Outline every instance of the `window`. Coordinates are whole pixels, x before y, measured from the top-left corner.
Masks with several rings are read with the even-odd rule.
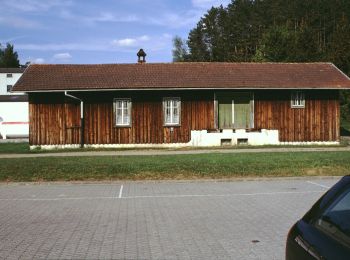
[[[349,221],[350,215],[350,190],[348,187],[347,191],[343,192],[322,214],[313,220],[313,225],[318,229],[335,240],[344,245],[348,247],[350,246],[350,225]]]
[[[115,114],[115,122],[116,126],[130,126],[131,124],[131,100],[129,99],[116,99],[114,100]]]
[[[12,90],[12,85],[7,85],[7,92],[11,92]]]
[[[8,78],[12,78],[13,74],[12,76],[12,73],[9,73],[5,76]]]
[[[165,125],[180,125],[181,104],[181,102],[180,98],[176,97],[168,97],[163,99],[164,122]]]
[[[291,107],[294,108],[304,108],[305,106],[305,96],[304,92],[298,91],[293,91],[291,95]]]

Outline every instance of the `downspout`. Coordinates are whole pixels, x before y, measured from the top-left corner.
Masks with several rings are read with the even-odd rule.
[[[84,113],[83,115],[84,109],[84,105],[83,100],[79,98],[69,94],[68,94],[67,91],[64,92],[65,96],[66,96],[76,100],[80,101],[80,126],[81,124],[80,131],[80,148],[84,148]]]

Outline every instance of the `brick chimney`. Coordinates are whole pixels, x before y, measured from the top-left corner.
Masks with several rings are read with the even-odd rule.
[[[147,54],[145,53],[143,49],[140,49],[137,54],[138,58],[138,62],[139,64],[146,63],[146,59],[145,58]]]

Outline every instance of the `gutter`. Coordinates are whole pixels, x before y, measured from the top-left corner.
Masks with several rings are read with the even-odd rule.
[[[348,86],[326,87],[298,87],[286,87],[282,88],[270,87],[235,87],[237,88],[232,87],[228,88],[224,87],[216,87],[218,88],[211,87],[207,88],[199,87],[194,88],[192,87],[180,88],[176,87],[166,88],[128,88],[118,89],[114,88],[102,89],[104,88],[98,89],[72,89],[64,90],[66,92],[99,92],[122,91],[167,91],[180,90],[178,91],[187,90],[212,90],[216,91],[221,90],[238,90],[242,91],[249,90],[346,90],[350,89],[350,85]],[[43,89],[41,90],[14,90],[13,93],[18,92],[32,93],[55,92],[62,92],[63,90],[55,89]]]
[[[67,91],[64,91],[64,95],[73,99],[80,101],[80,148],[84,148],[84,112],[84,105],[83,100],[79,98],[74,96],[67,93]]]

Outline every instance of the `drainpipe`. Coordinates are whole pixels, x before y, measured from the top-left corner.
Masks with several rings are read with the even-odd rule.
[[[67,91],[64,92],[65,96],[66,96],[76,100],[80,101],[80,119],[81,123],[80,132],[80,148],[84,148],[84,113],[83,115],[84,108],[83,110],[84,106],[83,100],[79,98],[69,94],[68,94]]]

